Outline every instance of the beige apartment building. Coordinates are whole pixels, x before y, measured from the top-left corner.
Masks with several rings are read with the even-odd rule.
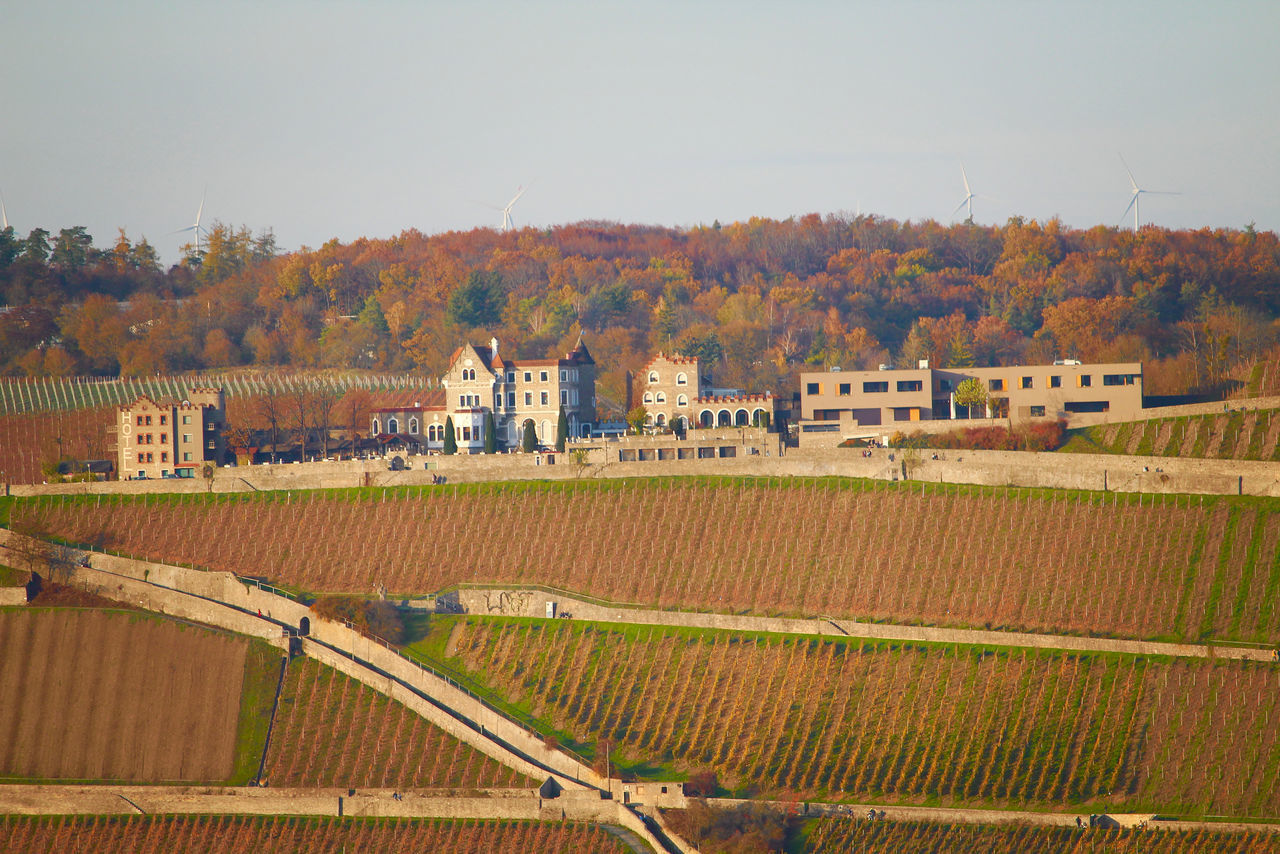
[[[141,479],[197,476],[205,461],[219,464],[223,460],[224,442],[223,429],[226,423],[225,397],[222,388],[192,388],[185,400],[157,402],[144,394],[130,404],[118,407],[116,426],[117,471],[120,479]]]
[[[440,381],[444,391],[444,405],[385,408],[371,413],[371,435],[401,436],[431,450],[443,449],[446,420],[452,417],[459,453],[478,453],[483,450],[485,413],[493,413],[498,448],[519,448],[526,422],[532,423],[540,445],[554,445],[560,408],[565,411],[571,437],[588,436],[595,421],[596,402],[595,393],[596,365],[582,340],[562,359],[516,359],[499,355],[499,343],[495,337],[488,346],[465,344],[452,354],[449,369]]]
[[[690,428],[768,426],[776,421],[776,400],[771,392],[748,393],[738,389],[716,388],[696,357],[659,353],[645,366],[640,375],[643,389],[640,401],[646,411],[646,423],[658,427],[670,427],[678,431]]]
[[[932,369],[924,362],[918,369],[812,372],[801,373],[801,435],[808,433],[841,433],[847,435],[872,435],[884,432],[883,428],[909,431],[913,422],[996,418],[1007,419],[1016,425],[1043,419],[1095,423],[1100,420],[1123,421],[1137,417],[1142,409],[1142,363],[1085,364],[1067,359],[1052,365]],[[980,411],[971,412],[956,401],[956,388],[966,379],[978,379],[988,396],[988,405]]]

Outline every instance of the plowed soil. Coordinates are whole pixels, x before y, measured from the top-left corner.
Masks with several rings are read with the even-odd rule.
[[[99,609],[0,610],[0,753],[0,778],[111,780],[139,782],[224,780],[232,774],[246,647],[246,641],[174,622]]]

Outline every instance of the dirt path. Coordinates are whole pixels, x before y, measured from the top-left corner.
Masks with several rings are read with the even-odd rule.
[[[1178,657],[1236,659],[1267,662],[1276,660],[1275,648],[1188,644],[1061,635],[859,622],[855,620],[781,618],[686,612],[611,606],[579,599],[571,594],[531,588],[462,589],[458,594],[460,604],[467,613],[494,614],[485,607],[485,597],[504,592],[515,594],[505,599],[518,604],[519,610],[499,612],[505,616],[545,616],[547,602],[555,602],[559,613],[572,619],[599,622],[728,630],[746,632],[764,632],[923,642],[1020,647]]]
[[[354,795],[343,789],[273,789],[208,787],[0,785],[0,814],[45,815],[292,815],[470,819],[560,820],[562,816],[611,826],[599,808],[600,800],[590,793],[568,794],[547,801],[530,789],[494,789],[462,795],[428,791],[356,790]],[[887,821],[927,821],[948,824],[989,824],[1018,823],[1045,826],[1077,826],[1077,820],[1088,825],[1089,814],[857,804],[798,803],[775,801],[710,799],[712,806],[729,808],[750,804],[797,812],[810,817],[865,817],[874,809]],[[1259,823],[1159,820],[1152,814],[1124,813],[1103,816],[1104,826],[1158,830],[1199,830],[1280,833],[1280,825]],[[616,835],[640,851],[644,850],[636,833],[620,829]]]
[[[800,811],[802,815],[824,817],[841,816],[866,819],[872,809],[884,816],[876,820],[897,821],[926,821],[947,824],[999,824],[1016,823],[1046,826],[1077,826],[1078,821],[1088,827],[1090,814],[900,806],[869,804],[831,804],[811,802],[802,805],[792,802],[726,799],[709,799],[712,805],[728,808],[751,804],[764,805],[784,811]],[[1142,828],[1153,830],[1206,830],[1222,832],[1253,832],[1280,833],[1280,825],[1263,823],[1173,820],[1159,819],[1151,813],[1113,813],[1100,816],[1101,827]]]

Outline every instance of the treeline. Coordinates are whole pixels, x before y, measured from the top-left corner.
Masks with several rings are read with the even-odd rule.
[[[0,287],[10,308],[0,315],[0,371],[10,374],[152,374],[238,366],[347,367],[440,374],[458,343],[498,336],[506,352],[537,358],[565,352],[583,332],[601,368],[601,394],[605,403],[622,401],[623,376],[659,350],[697,354],[715,365],[718,383],[788,392],[800,370],[908,365],[926,357],[939,366],[995,365],[1072,358],[1094,361],[1144,361],[1151,394],[1218,393],[1277,343],[1280,305],[1280,246],[1275,233],[1244,229],[1173,231],[1148,226],[1138,233],[1105,227],[1082,230],[1015,218],[1002,226],[900,222],[874,216],[809,216],[682,229],[596,222],[501,233],[485,229],[428,236],[412,230],[386,240],[362,239],[279,255],[271,235],[215,224],[200,250],[164,272],[147,242],[132,244],[122,232],[111,250],[96,250],[82,228],[0,237]]]

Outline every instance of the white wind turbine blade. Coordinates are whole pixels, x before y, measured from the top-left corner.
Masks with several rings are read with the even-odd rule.
[[[1118,155],[1127,174],[1130,181],[1133,193],[1141,192],[1138,184],[1122,155],[1118,154]]]
[[[0,194],[0,218],[2,218],[3,224],[1,227],[6,230],[9,228],[9,223],[7,217],[7,210],[5,207],[2,194]]]
[[[974,194],[967,179],[967,175],[963,166],[963,164],[961,164],[962,177],[966,194],[966,198],[972,198]]]
[[[507,204],[505,209],[509,210],[527,190],[527,187],[519,186],[517,192]]]
[[[953,217],[963,209],[970,201],[970,197],[967,196],[953,211],[951,215]]]
[[[1130,210],[1134,208],[1138,200],[1138,196],[1141,191],[1137,191],[1132,195],[1129,203],[1124,210],[1118,223],[1122,225]]]

